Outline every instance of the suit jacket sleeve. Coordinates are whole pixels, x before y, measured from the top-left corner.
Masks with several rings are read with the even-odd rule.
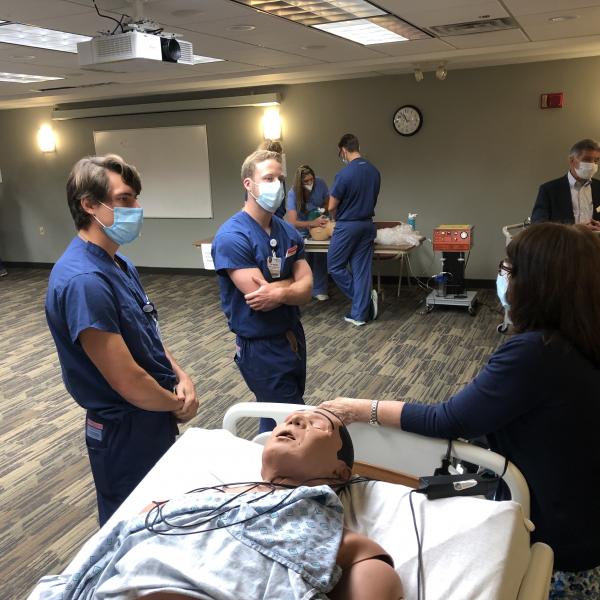
[[[539,188],[538,195],[535,202],[531,217],[531,223],[537,223],[551,220],[550,207],[550,199],[545,184],[542,184]]]

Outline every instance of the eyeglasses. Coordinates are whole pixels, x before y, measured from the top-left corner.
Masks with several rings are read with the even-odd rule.
[[[513,270],[512,266],[509,264],[504,260],[499,263],[498,270],[498,274],[502,275],[505,274],[509,276],[510,276]]]

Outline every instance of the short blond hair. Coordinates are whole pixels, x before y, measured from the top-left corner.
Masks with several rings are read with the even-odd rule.
[[[257,164],[269,160],[275,160],[281,164],[282,162],[281,155],[276,152],[265,150],[258,150],[247,156],[242,165],[241,172],[241,179],[242,181],[247,178],[253,179]]]

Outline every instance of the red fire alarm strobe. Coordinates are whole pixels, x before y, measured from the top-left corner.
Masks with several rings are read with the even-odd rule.
[[[540,106],[542,109],[553,108],[563,108],[563,103],[564,97],[562,92],[558,93],[541,94],[540,102]]]

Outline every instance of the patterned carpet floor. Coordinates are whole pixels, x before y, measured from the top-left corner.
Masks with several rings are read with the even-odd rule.
[[[54,345],[46,325],[43,306],[49,271],[43,269],[14,269],[0,281],[0,495],[2,518],[0,541],[0,598],[9,600],[26,598],[37,580],[44,574],[61,572],[81,545],[97,528],[95,497],[83,436],[83,412],[65,391]],[[437,307],[429,314],[423,314],[425,291],[418,287],[404,288],[399,298],[395,296],[395,286],[384,287],[379,320],[358,329],[342,320],[349,303],[332,284],[330,302],[313,302],[302,310],[308,350],[308,374],[305,401],[313,405],[340,395],[365,398],[394,399],[432,403],[443,401],[471,380],[503,338],[495,329],[501,319],[493,290],[480,291],[481,306],[473,318],[464,309]],[[195,382],[201,403],[199,414],[188,426],[219,428],[224,411],[235,402],[254,400],[233,362],[234,338],[219,307],[217,279],[207,276],[160,273],[141,275],[146,291],[159,310],[164,342]],[[254,433],[255,423],[244,422],[240,433],[248,437]]]

